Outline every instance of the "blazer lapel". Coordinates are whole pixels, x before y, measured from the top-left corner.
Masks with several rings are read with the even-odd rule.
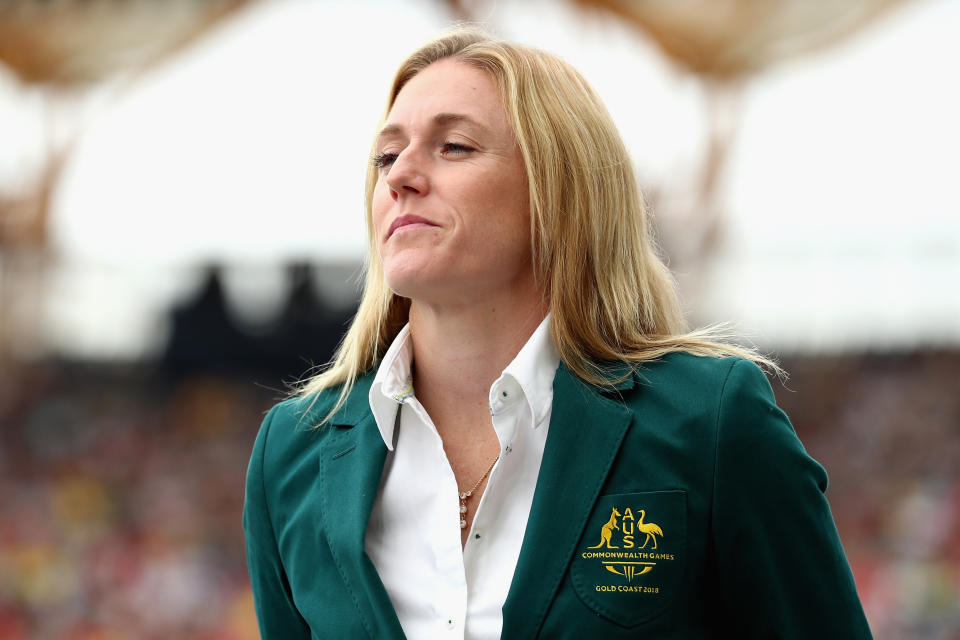
[[[370,638],[404,638],[403,631],[385,588],[365,550],[365,534],[379,485],[387,451],[368,404],[367,394],[373,375],[358,381],[345,406],[333,419],[329,428],[333,430],[321,446],[319,464],[323,528],[334,560],[345,586],[357,607],[364,629]]]
[[[575,547],[632,419],[632,412],[621,404],[603,397],[597,390],[577,378],[562,364],[555,377],[552,414],[544,454],[529,518],[515,572],[503,610],[504,637],[531,638],[536,636],[566,570]],[[635,381],[627,370],[623,381],[611,386],[614,391],[630,389]]]

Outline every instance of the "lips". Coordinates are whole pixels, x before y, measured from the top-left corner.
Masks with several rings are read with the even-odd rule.
[[[407,214],[396,218],[391,224],[388,231],[387,238],[393,235],[400,228],[413,225],[440,226],[431,221],[419,216]]]

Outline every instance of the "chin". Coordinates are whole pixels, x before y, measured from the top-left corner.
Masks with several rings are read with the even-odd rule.
[[[451,277],[449,273],[437,274],[433,278],[422,272],[412,274],[408,273],[401,277],[388,275],[386,279],[388,288],[396,295],[418,302],[433,305],[463,304],[473,299],[478,287],[469,284],[458,278]]]
[[[388,287],[398,295],[415,299],[418,292],[425,292],[440,287],[449,286],[451,282],[460,280],[456,274],[460,272],[455,260],[450,260],[449,256],[427,251],[408,250],[391,252],[382,258],[383,272]]]
[[[422,270],[388,270],[385,274],[387,286],[393,293],[399,296],[412,299],[423,299],[432,290],[436,289],[439,283]]]

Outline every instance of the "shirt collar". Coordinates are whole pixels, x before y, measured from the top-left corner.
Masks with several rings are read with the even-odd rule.
[[[553,393],[553,382],[559,362],[559,355],[554,346],[550,332],[550,316],[549,312],[514,359],[504,370],[500,378],[492,385],[489,400],[492,412],[498,402],[494,390],[505,377],[510,377],[520,386],[532,417],[531,424],[534,429],[542,424],[552,405]],[[393,441],[396,413],[400,405],[413,396],[411,369],[413,356],[409,325],[407,323],[397,335],[381,361],[369,392],[369,405],[388,450],[393,450]]]
[[[536,429],[542,424],[552,405],[553,393],[553,382],[559,362],[559,355],[554,346],[550,332],[550,314],[548,314],[534,332],[514,359],[504,370],[502,377],[511,376],[522,390],[532,416],[531,426]],[[497,400],[494,396],[493,390],[497,385],[496,381],[491,389],[490,406],[494,407]]]
[[[393,435],[396,413],[400,405],[413,395],[411,368],[413,355],[409,324],[406,324],[397,335],[388,349],[379,366],[369,391],[369,405],[388,450],[393,450]]]

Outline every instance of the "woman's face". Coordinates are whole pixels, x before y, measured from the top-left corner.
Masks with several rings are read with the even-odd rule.
[[[372,201],[373,226],[388,286],[398,295],[430,303],[470,303],[482,300],[486,294],[524,294],[533,289],[530,241],[529,195],[523,162],[495,83],[485,72],[463,63],[448,59],[430,65],[410,80],[399,93],[375,144],[375,160],[379,174]]]

